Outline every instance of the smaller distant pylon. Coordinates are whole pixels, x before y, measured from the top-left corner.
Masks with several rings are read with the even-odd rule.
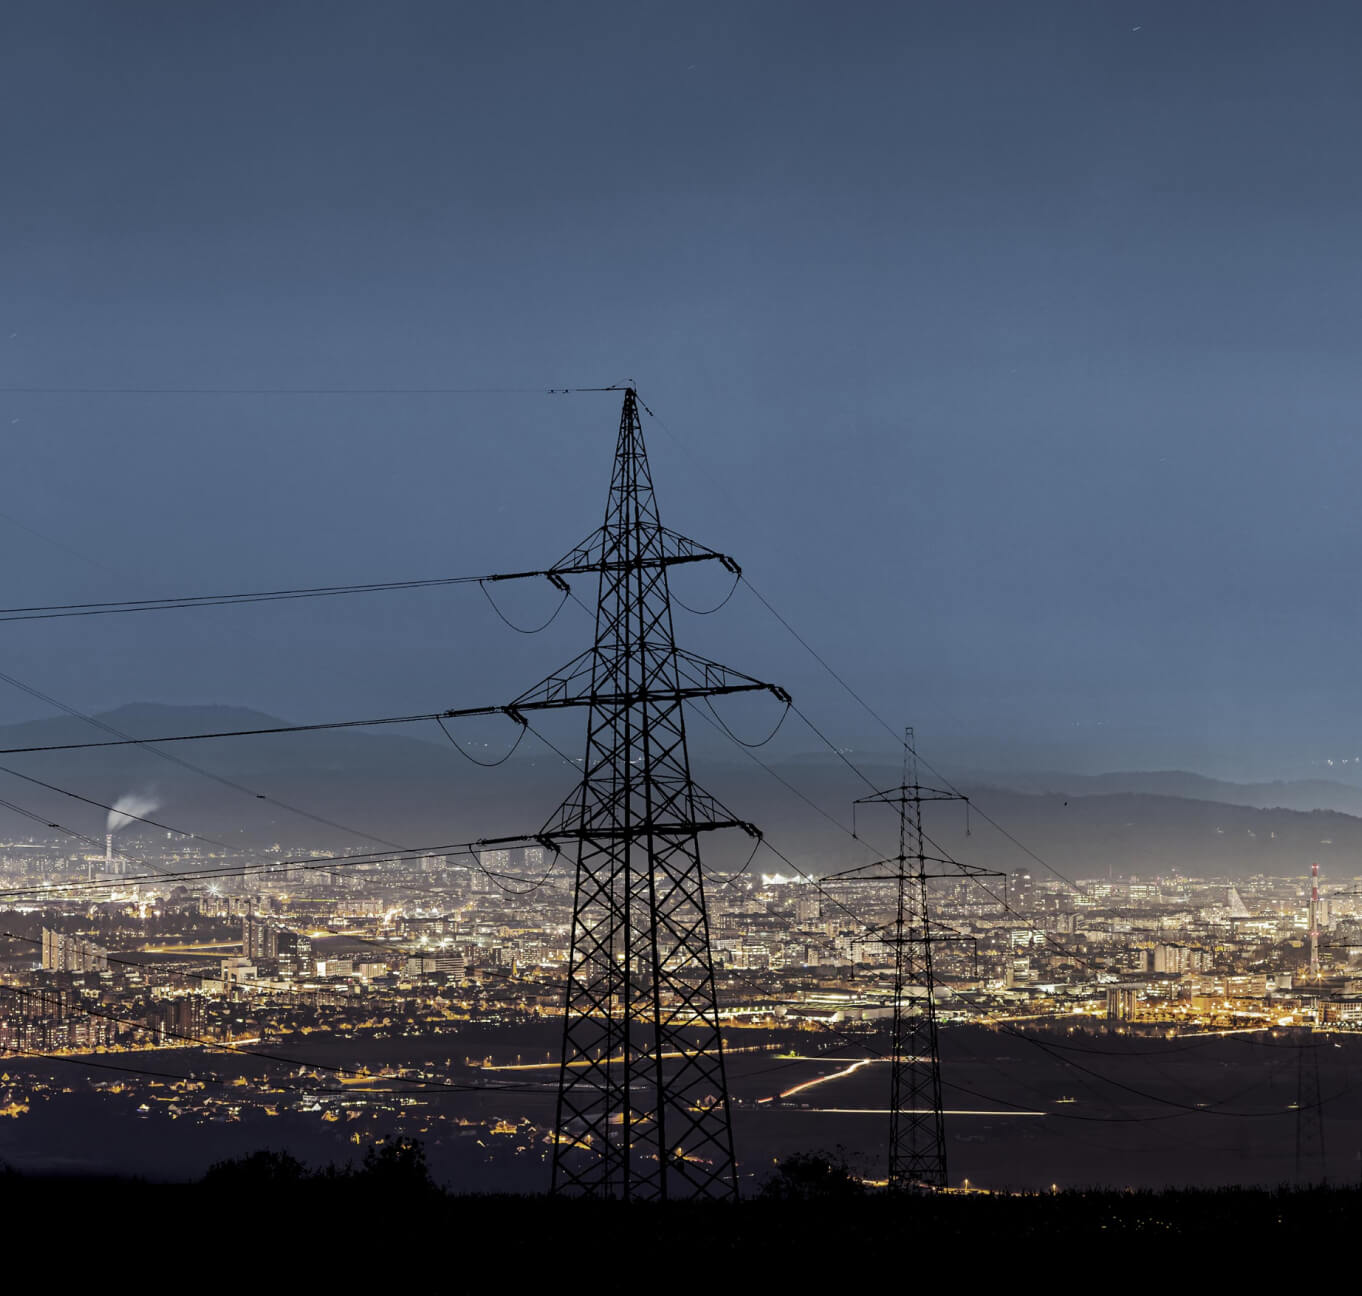
[[[899,828],[897,856],[836,875],[841,880],[890,881],[896,882],[896,916],[878,938],[893,950],[892,1031],[889,1057],[891,1080],[888,1156],[888,1189],[893,1192],[931,1192],[947,1186],[947,1162],[935,996],[934,945],[956,938],[938,929],[932,922],[928,884],[935,877],[1003,876],[926,852],[927,838],[923,831],[922,804],[931,801],[968,801],[959,792],[920,785],[913,729],[905,729],[901,785],[860,798],[855,805],[878,803],[896,808]]]

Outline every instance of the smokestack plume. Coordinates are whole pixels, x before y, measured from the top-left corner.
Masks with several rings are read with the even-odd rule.
[[[137,819],[149,815],[158,809],[160,804],[155,798],[146,795],[126,794],[115,802],[107,817],[106,831],[110,836],[122,830]]]
[[[112,848],[112,836],[137,820],[149,815],[159,808],[159,801],[148,795],[130,793],[119,797],[109,811],[106,823],[105,873],[110,874],[115,872]],[[122,872],[121,865],[118,871]]]

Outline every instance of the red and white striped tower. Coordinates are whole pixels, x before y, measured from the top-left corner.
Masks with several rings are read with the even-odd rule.
[[[1309,977],[1312,982],[1316,982],[1320,979],[1319,958],[1319,943],[1318,904],[1319,900],[1318,879],[1318,865],[1316,861],[1311,868],[1311,890],[1309,910]]]

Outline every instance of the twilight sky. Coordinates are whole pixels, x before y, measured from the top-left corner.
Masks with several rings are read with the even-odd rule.
[[[619,408],[615,395],[539,395],[545,387],[635,381],[662,423],[645,422],[666,523],[738,558],[755,584],[893,723],[915,722],[925,750],[985,769],[1016,761],[1083,770],[1180,765],[1222,775],[1352,775],[1320,763],[1362,754],[1358,522],[1362,188],[1355,147],[1362,106],[1362,9],[1333,0],[959,0],[955,3],[299,3],[10,0],[0,14],[0,386],[66,388],[512,388],[511,394],[251,395],[0,391],[2,606],[458,574],[547,565],[600,520]],[[341,601],[4,625],[0,668],[84,709],[142,700],[240,703],[306,721],[505,701],[584,646],[590,625],[571,607],[538,639],[507,631],[474,588]],[[684,643],[784,685],[837,741],[861,745],[875,730],[744,590],[716,617],[677,616]],[[553,608],[549,589],[497,592],[526,624]],[[677,582],[702,607],[728,588],[720,571]],[[0,724],[45,712],[27,696],[0,692]],[[767,714],[733,707],[734,724],[759,735]]]

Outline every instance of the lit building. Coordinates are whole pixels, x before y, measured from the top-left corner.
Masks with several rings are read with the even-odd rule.
[[[279,935],[277,929],[253,916],[248,916],[242,919],[242,955],[249,960],[272,960],[277,958],[279,953]]]
[[[66,972],[97,972],[108,971],[108,952],[91,943],[63,933],[42,928],[42,966],[43,970]]]

